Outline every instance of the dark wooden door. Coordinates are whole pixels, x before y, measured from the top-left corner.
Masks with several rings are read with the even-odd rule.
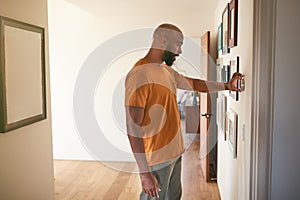
[[[214,141],[216,137],[212,137],[212,134],[215,134],[215,130],[210,128],[211,118],[215,116],[211,113],[211,97],[209,93],[200,93],[200,102],[199,106],[200,112],[200,153],[199,151],[201,162],[201,167],[205,178],[207,182],[211,181],[216,179],[216,167],[217,159],[216,152],[217,154],[216,147],[216,141]],[[210,50],[210,33],[208,30],[201,38],[201,64],[200,68],[201,78],[206,80],[210,80],[210,67],[211,63]]]

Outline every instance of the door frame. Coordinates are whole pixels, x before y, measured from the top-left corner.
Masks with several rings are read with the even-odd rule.
[[[254,10],[253,55],[253,79],[252,85],[253,89],[252,96],[252,114],[251,131],[252,135],[251,144],[251,155],[250,178],[250,200],[270,200],[271,196],[272,162],[273,129],[274,96],[274,74],[275,50],[276,10],[277,0],[253,0],[254,6]]]
[[[202,114],[211,114],[211,105],[208,93],[204,94],[205,93],[200,93],[199,98],[199,111],[200,137],[200,148],[199,152],[200,162],[201,168],[203,172],[204,178],[208,183],[210,179],[209,174],[210,176],[209,169],[209,159],[210,155],[209,146],[209,132],[210,118],[205,118],[207,117],[202,116]],[[200,67],[205,70],[206,78],[204,79],[209,80],[210,78],[210,63],[209,56],[211,52],[210,49],[211,45],[210,42],[211,38],[211,34],[210,31],[206,31],[200,38],[201,50],[201,65]],[[205,62],[205,68],[204,69],[203,63],[204,60]],[[201,157],[204,152],[205,156],[206,157]],[[205,43],[205,46],[202,45]],[[205,60],[202,59],[205,57]],[[202,101],[206,101],[205,103]],[[202,97],[204,96],[205,98]]]

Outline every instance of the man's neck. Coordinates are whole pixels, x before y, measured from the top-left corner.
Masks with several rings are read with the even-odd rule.
[[[144,58],[145,59],[150,62],[153,63],[161,64],[163,63],[162,56],[163,53],[162,50],[158,49],[154,49],[152,47]]]

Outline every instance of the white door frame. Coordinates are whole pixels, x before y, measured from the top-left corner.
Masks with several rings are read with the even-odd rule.
[[[276,6],[277,0],[253,0],[254,4],[254,21],[253,54],[253,76],[252,115],[251,131],[252,135],[251,146],[251,158],[250,191],[250,200],[270,200],[271,189],[272,159],[273,123],[274,87],[274,60],[275,50]]]

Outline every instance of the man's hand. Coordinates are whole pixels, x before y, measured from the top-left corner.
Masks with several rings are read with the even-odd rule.
[[[236,72],[235,72],[232,77],[230,81],[229,81],[227,85],[229,90],[234,91],[242,92],[241,91],[241,90],[242,89],[238,88],[237,87],[238,80],[242,80],[244,77],[244,75],[240,73]]]
[[[158,183],[156,179],[150,172],[146,172],[141,174],[141,180],[143,191],[147,194],[152,197],[159,198],[158,192],[161,191],[159,187]]]

